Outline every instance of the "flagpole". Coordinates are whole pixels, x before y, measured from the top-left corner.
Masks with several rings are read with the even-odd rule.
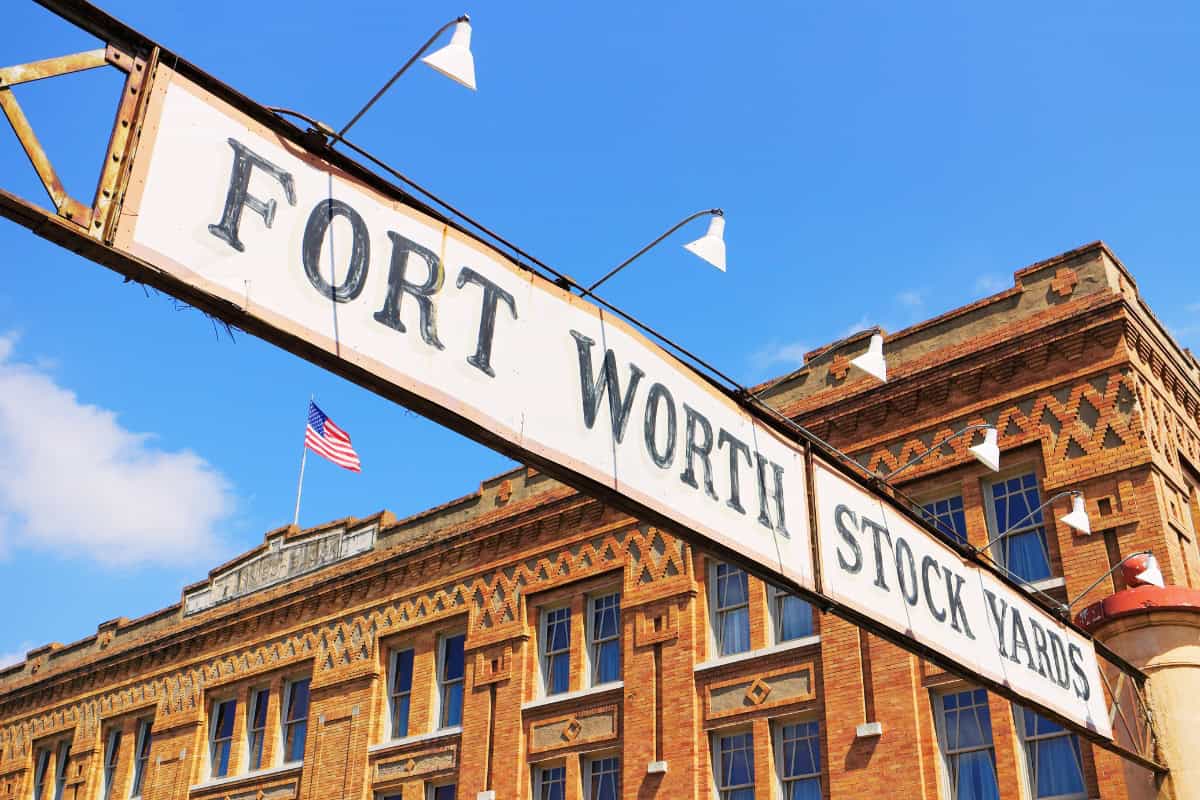
[[[299,473],[296,501],[293,522],[293,526],[298,527],[298,521],[307,453],[308,449],[306,441],[303,446],[302,457]],[[308,419],[308,407],[306,407],[305,420],[305,432],[307,431]],[[313,401],[316,396],[310,396],[310,406]]]

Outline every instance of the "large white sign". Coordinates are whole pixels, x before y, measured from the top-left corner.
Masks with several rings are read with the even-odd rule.
[[[856,610],[971,670],[1105,737],[1112,736],[1093,643],[986,570],[970,562],[880,497],[872,494],[818,461],[814,467],[815,500],[823,592],[836,601]]]
[[[178,75],[160,68],[115,245],[288,334],[302,338],[331,354],[485,429],[521,453],[529,453],[609,487],[629,499],[810,589],[814,585],[803,448],[779,436],[657,346],[591,304],[517,267],[499,252],[355,180],[275,134]],[[407,447],[400,433],[394,446]]]

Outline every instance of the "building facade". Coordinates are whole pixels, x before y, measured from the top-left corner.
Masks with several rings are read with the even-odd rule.
[[[0,800],[369,800],[690,798],[815,800],[819,798],[1126,798],[1127,769],[1121,760],[1040,718],[761,581],[699,549],[526,468],[484,482],[478,493],[404,520],[388,514],[269,532],[263,544],[184,589],[180,603],[139,619],[105,621],[84,641],[34,648],[23,662],[0,671]],[[994,474],[969,457],[970,436],[955,439],[894,479],[946,536],[981,545],[1004,531],[991,556],[1036,591],[1078,607],[1122,587],[1114,576],[1081,599],[1079,593],[1128,553],[1153,549],[1169,584],[1200,587],[1200,368],[1166,333],[1138,295],[1133,278],[1105,246],[1096,243],[1018,271],[1010,289],[886,337],[890,382],[881,385],[848,365],[865,347],[870,330],[809,354],[803,368],[756,388],[774,406],[879,474],[894,470],[967,424],[990,424],[998,428],[1003,468]],[[1065,488],[1083,490],[1094,534],[1082,537],[1058,522],[1067,500],[1023,522],[1025,514]]]

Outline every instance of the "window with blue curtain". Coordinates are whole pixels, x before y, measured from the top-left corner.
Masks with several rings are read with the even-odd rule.
[[[104,781],[103,794],[104,800],[109,800],[112,796],[119,756],[121,739],[121,729],[114,729],[109,734],[105,755],[103,775]]]
[[[229,764],[233,737],[234,717],[237,705],[236,698],[214,703],[212,717],[210,743],[210,773],[212,777],[222,777],[228,774]]]
[[[717,651],[719,655],[724,656],[744,652],[750,649],[749,601],[748,580],[746,573],[737,567],[724,563],[717,563],[715,570],[715,604],[714,611]]]
[[[1008,534],[997,543],[1000,564],[1015,576],[1026,581],[1042,580],[1052,576],[1045,529],[1039,489],[1036,475],[1031,472],[1023,475],[999,481],[991,485],[990,492],[996,527],[992,538]]]
[[[543,652],[544,686],[546,695],[562,693],[569,690],[570,665],[570,607],[563,607],[543,612],[543,634],[542,638]]]
[[[812,607],[798,596],[776,589],[771,589],[775,640],[777,643],[814,635]]]
[[[462,717],[463,689],[465,658],[464,653],[465,635],[446,636],[441,641],[441,661],[439,673],[440,707],[440,728],[454,727],[461,725]],[[453,797],[453,787],[451,787],[449,797]]]
[[[1084,783],[1081,752],[1078,737],[1060,725],[1029,710],[1018,708],[1018,719],[1024,745],[1026,766],[1031,796],[1039,800],[1082,800],[1087,797]]]
[[[148,766],[152,737],[152,719],[143,719],[138,722],[137,730],[136,749],[134,764],[134,769],[129,796],[133,798],[141,796],[143,779]]]
[[[305,748],[309,707],[309,691],[311,679],[292,680],[285,689],[285,707],[283,719],[283,731],[284,759],[287,764],[303,761]]]
[[[615,756],[608,757],[592,759],[589,763],[590,792],[587,800],[620,800],[620,767],[619,758]]]
[[[536,800],[565,800],[566,775],[565,766],[559,765],[550,767],[542,767],[537,770],[537,779]]]
[[[820,780],[819,723],[815,721],[781,725],[779,731],[779,766],[784,800],[821,800],[822,795]]]
[[[620,631],[620,593],[595,596],[591,600],[592,619],[590,632],[591,648],[592,685],[598,685],[620,680],[621,676]]]
[[[252,692],[250,698],[250,708],[247,723],[248,753],[249,758],[248,767],[251,770],[261,769],[264,747],[265,735],[267,727],[267,714],[270,692],[266,687]]]
[[[752,732],[718,735],[715,749],[717,778],[717,784],[720,800],[755,800],[754,775],[753,738]]]
[[[413,672],[414,652],[411,648],[393,652],[390,679],[390,696],[391,738],[402,738],[409,734],[409,717]]]
[[[963,544],[967,543],[967,535],[963,503],[961,494],[935,501],[922,505],[923,516],[941,533],[950,539]]]
[[[939,698],[943,738],[941,743],[947,769],[950,791],[950,800],[999,800],[990,714],[986,689],[975,689],[943,695]]]

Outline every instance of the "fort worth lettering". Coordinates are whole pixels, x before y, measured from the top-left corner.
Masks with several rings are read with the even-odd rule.
[[[753,514],[763,528],[787,537],[784,495],[785,469],[721,426],[715,427],[706,414],[675,397],[677,393],[660,381],[644,386],[645,371],[630,361],[623,382],[614,350],[606,349],[595,371],[593,357],[594,339],[572,329],[563,346],[574,344],[578,356],[582,420],[588,430],[593,430],[603,403],[607,401],[613,447],[621,446],[642,389],[639,441],[645,458],[660,470],[676,469],[679,482],[742,515]],[[303,230],[300,265],[313,290],[337,303],[351,303],[363,293],[372,262],[370,231],[362,215],[342,199],[321,198],[310,210]],[[419,335],[425,344],[437,350],[446,349],[438,333],[437,302],[445,291],[445,266],[436,252],[394,231],[388,230],[387,289],[382,306],[372,314],[375,321],[402,334],[408,332],[400,314],[406,296],[417,306]],[[291,206],[299,204],[293,175],[232,137],[233,162],[220,220],[207,226],[208,232],[241,253],[246,249],[239,235],[246,210],[259,217],[267,229],[273,228],[279,200],[250,193],[251,178],[255,170],[279,184],[283,199]],[[498,313],[520,319],[514,295],[467,265],[455,275],[455,290],[478,287],[479,312],[474,351],[464,356],[468,363],[492,379],[496,376],[492,363]],[[321,272],[319,260],[333,221],[342,218],[352,230],[348,260],[341,282],[332,285]],[[414,281],[410,267],[413,258],[423,261],[425,278]],[[723,496],[715,489],[714,472],[724,468]]]

